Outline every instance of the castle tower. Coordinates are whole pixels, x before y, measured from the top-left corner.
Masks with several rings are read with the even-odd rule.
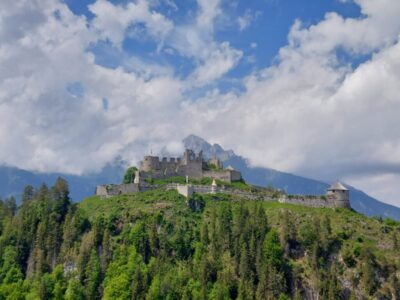
[[[192,178],[201,178],[203,173],[202,172],[203,166],[202,153],[201,151],[197,157],[195,153],[193,150],[187,149],[186,148],[182,161],[181,166],[183,169],[184,175],[187,175]]]
[[[159,169],[160,165],[159,157],[157,156],[152,156],[148,155],[144,157],[143,161],[141,161],[140,170],[141,171],[149,172],[150,171]]]
[[[332,205],[333,207],[344,208],[350,208],[349,194],[349,190],[345,187],[339,182],[337,182],[327,189],[327,193],[326,194],[328,201],[332,201]]]

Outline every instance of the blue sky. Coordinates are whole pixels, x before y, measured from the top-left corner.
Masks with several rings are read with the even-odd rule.
[[[179,154],[182,150],[181,139],[190,134],[196,134],[248,158],[251,165],[268,167],[326,181],[340,179],[361,189],[383,201],[399,206],[400,154],[399,114],[400,108],[400,17],[400,2],[396,0],[298,0],[265,0],[243,1],[208,0],[125,0],[121,1],[101,0],[19,0],[2,0],[0,23],[0,136],[0,163],[36,171],[80,174],[97,171],[117,157],[122,157],[133,165],[149,150]]]
[[[235,79],[244,77],[254,70],[264,68],[273,64],[280,48],[287,44],[287,35],[296,19],[301,20],[305,26],[315,24],[322,20],[327,12],[336,12],[346,18],[362,18],[360,7],[353,2],[349,1],[343,2],[338,0],[322,1],[261,0],[259,1],[222,1],[220,5],[223,15],[216,22],[214,36],[217,41],[229,41],[231,46],[244,52],[244,58],[236,67],[229,71],[220,83],[220,88],[227,89],[232,88],[226,83],[227,79]],[[157,52],[157,43],[148,37],[143,36],[124,39],[122,49],[116,49],[105,40],[93,46],[89,49],[95,53],[97,62],[102,65],[115,68],[121,64],[122,57],[135,56],[142,60],[172,66],[177,76],[185,77],[193,70],[194,66],[191,59],[169,54],[162,51]],[[154,9],[172,20],[177,26],[191,24],[198,8],[198,3],[194,1],[176,1],[169,5],[167,1],[158,1],[158,5]],[[66,0],[65,2],[75,15],[83,15],[89,20],[95,17],[88,7],[96,1],[86,1]],[[131,1],[109,1],[117,5],[126,5]],[[352,60],[357,60],[353,56]]]

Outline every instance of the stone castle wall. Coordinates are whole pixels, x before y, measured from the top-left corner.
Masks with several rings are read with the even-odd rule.
[[[106,197],[110,197],[120,195],[136,193],[141,191],[145,191],[153,189],[160,187],[156,185],[152,185],[145,183],[130,183],[128,184],[124,184],[116,185],[112,184],[106,185],[100,185],[96,187],[96,194],[97,196]]]
[[[143,160],[140,165],[139,171],[142,178],[148,178],[159,179],[171,177],[176,176],[187,176],[198,179],[203,177],[203,162],[202,151],[197,155],[191,150],[186,150],[184,154],[183,159],[179,158],[171,158],[169,159],[165,157],[160,160],[158,156],[145,156]]]
[[[96,187],[96,195],[104,197],[114,196],[123,194],[127,194],[139,192],[140,188],[139,189],[139,184],[135,183],[129,183],[131,184],[111,185],[100,185]]]
[[[208,171],[203,171],[203,177],[207,177],[224,181],[229,182],[237,181],[241,180],[241,173],[235,170],[212,170]]]
[[[289,196],[282,197],[279,201],[281,203],[285,203],[301,205],[318,208],[324,208],[322,207],[331,208],[350,208],[350,203],[348,198],[342,198],[338,199],[328,194],[325,197],[321,196],[302,196],[298,195],[289,197]]]
[[[176,190],[182,195],[187,196],[184,194],[189,193],[190,195],[194,193],[203,194],[207,194],[220,193],[238,196],[252,200],[276,201],[277,200],[266,194],[248,191],[227,187],[219,186],[213,187],[209,185],[184,185],[171,183],[166,186],[166,190]]]
[[[203,160],[202,151],[197,156],[194,151],[187,149],[184,153],[183,158],[171,158],[169,159],[165,157],[160,160],[158,156],[145,156],[140,165],[139,171],[140,173],[140,178],[144,179],[148,178],[157,179],[163,179],[176,176],[180,176],[184,177],[187,176],[191,178],[198,179],[205,177],[216,179],[229,182],[241,180],[241,173],[232,169],[225,170],[221,169],[217,170],[211,170],[205,171],[203,168],[204,161]],[[222,166],[221,162],[215,159],[211,161],[219,167]]]
[[[251,200],[275,201],[278,199],[272,198],[269,194],[263,193],[261,188],[256,191],[248,191],[222,186],[200,185],[186,185],[171,183],[165,186],[165,190],[177,190],[182,195],[189,198],[193,193],[206,194],[220,193],[242,197]],[[277,200],[281,203],[284,203],[300,205],[317,208],[350,208],[350,203],[348,198],[344,197],[340,197],[336,198],[336,195],[328,194],[325,196],[303,196],[299,195],[289,196],[286,195]],[[103,197],[109,197],[124,194],[129,194],[159,188],[160,186],[156,185],[152,185],[145,183],[130,183],[132,184],[110,185],[105,185],[97,186],[96,191],[96,195]]]

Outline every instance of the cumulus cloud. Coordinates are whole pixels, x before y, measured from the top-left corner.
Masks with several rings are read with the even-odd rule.
[[[98,0],[93,4],[89,5],[90,11],[96,16],[91,24],[101,35],[105,39],[109,40],[116,45],[120,46],[124,39],[130,26],[141,23],[145,25],[148,33],[161,42],[165,39],[173,27],[173,23],[161,14],[151,10],[149,1],[143,0],[139,0],[136,2],[130,2],[125,5],[116,5],[106,0]]]
[[[243,55],[242,51],[234,48],[226,41],[218,42],[214,39],[215,23],[217,18],[222,15],[222,11],[220,7],[220,0],[197,0],[199,11],[196,18],[192,23],[176,27],[171,38],[167,43],[182,55],[192,59],[196,67],[189,78],[189,87],[196,86],[206,85],[220,78],[234,68],[239,62]]]
[[[339,178],[364,189],[373,195],[396,204],[398,191],[393,185],[399,177],[400,153],[399,113],[400,51],[399,37],[400,31],[400,3],[395,0],[357,0],[363,15],[358,18],[344,18],[336,13],[329,13],[318,23],[308,26],[296,21],[290,31],[287,45],[281,49],[273,65],[247,75],[239,82],[245,87],[243,92],[223,92],[211,85],[237,66],[243,56],[242,51],[233,47],[229,42],[216,39],[216,21],[223,13],[219,0],[200,0],[192,22],[176,24],[157,11],[156,2],[140,0],[118,5],[104,0],[98,0],[88,8],[95,15],[92,20],[73,14],[66,5],[57,0],[21,1],[3,0],[0,15],[0,139],[0,162],[34,170],[79,173],[97,170],[118,155],[134,162],[148,150],[181,152],[180,139],[191,132],[222,144],[249,158],[253,165],[270,167],[311,177],[329,180]],[[127,37],[131,38],[136,26],[144,26],[146,34],[172,56],[179,56],[191,61],[193,68],[187,76],[178,77],[173,73],[174,65],[166,69],[155,63],[150,66],[136,57],[126,60],[129,64],[112,69],[96,64],[96,58],[90,47],[106,39],[115,47],[120,47]],[[194,99],[187,96],[191,90],[210,86],[203,97]],[[362,57],[371,57],[356,67],[351,66],[351,59]],[[350,60],[341,60],[339,51],[344,51]]]
[[[139,148],[151,139],[157,140],[174,134],[171,122],[176,108],[181,100],[181,82],[169,76],[141,77],[135,73],[128,72],[121,68],[110,69],[94,64],[94,55],[86,50],[90,44],[98,42],[103,36],[92,30],[84,17],[75,16],[64,4],[48,0],[17,8],[16,13],[24,15],[23,9],[33,11],[40,16],[40,23],[35,18],[35,26],[27,26],[23,33],[15,35],[0,46],[0,63],[3,67],[0,73],[0,117],[2,121],[0,128],[0,135],[4,144],[0,150],[1,162],[25,168],[43,171],[59,171],[77,173],[99,169],[113,157],[133,147]],[[71,85],[78,85],[81,89],[79,98],[70,90]],[[10,17],[1,19],[1,23],[13,27],[6,22],[15,22],[11,13]],[[133,160],[137,158],[132,153],[126,157]],[[107,110],[103,106],[103,99],[107,99]],[[15,1],[9,6],[16,7]]]
[[[208,55],[206,60],[201,64],[197,68],[192,75],[196,83],[201,84],[207,83],[221,77],[223,75],[232,69],[239,61],[242,56],[242,51],[236,50],[231,48],[228,42],[224,42],[217,47]]]

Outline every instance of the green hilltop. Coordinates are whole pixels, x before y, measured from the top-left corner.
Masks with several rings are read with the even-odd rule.
[[[247,200],[234,195],[220,194],[194,195],[187,199],[174,190],[166,191],[162,188],[139,193],[103,198],[96,196],[90,197],[79,203],[69,201],[67,183],[60,178],[52,188],[43,186],[36,190],[25,188],[22,205],[17,210],[11,201],[0,201],[0,299],[400,299],[400,253],[399,249],[400,223],[387,219],[369,218],[347,209],[313,208],[270,201]],[[236,188],[252,189],[243,182],[237,184]],[[271,189],[270,194],[279,193]]]

